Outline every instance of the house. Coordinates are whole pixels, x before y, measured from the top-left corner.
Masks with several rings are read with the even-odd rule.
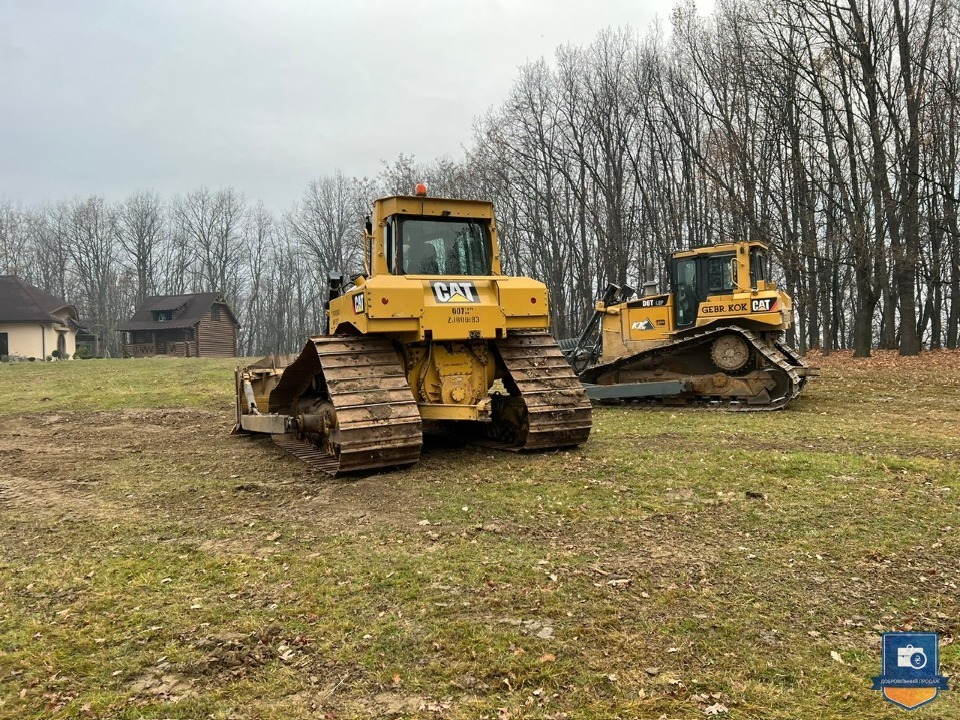
[[[77,330],[83,329],[79,323],[76,307],[12,275],[0,275],[0,357],[44,360],[48,357],[72,357],[75,352]]]
[[[156,355],[183,357],[236,357],[239,324],[231,308],[219,293],[200,293],[196,294],[157,296],[149,297],[128,321],[117,329],[125,333],[124,352],[125,357],[138,357]]]

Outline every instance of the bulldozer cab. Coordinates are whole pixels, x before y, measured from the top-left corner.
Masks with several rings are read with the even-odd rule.
[[[492,206],[490,202],[434,198],[419,196],[393,196],[376,200],[370,223],[365,233],[365,254],[370,275],[421,276],[466,276],[481,277],[501,274]]]
[[[491,274],[491,242],[490,233],[486,223],[475,219],[468,219],[436,217],[413,217],[397,216],[394,223],[399,239],[394,267],[399,270],[398,274],[425,275],[483,276]]]
[[[766,283],[767,271],[766,248],[758,243],[731,243],[674,254],[672,258],[671,284],[675,299],[677,328],[687,328],[697,321],[698,307],[712,296],[730,295],[736,292],[747,292],[758,289],[761,283]]]

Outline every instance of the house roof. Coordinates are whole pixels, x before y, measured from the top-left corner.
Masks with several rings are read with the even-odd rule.
[[[33,286],[14,275],[0,275],[0,322],[11,323],[63,323],[62,319],[52,314],[65,309],[69,311],[71,318],[76,325],[77,311],[75,306],[64,301],[39,288]]]
[[[233,323],[239,327],[239,324],[232,310],[219,293],[200,293],[180,295],[150,296],[127,322],[118,327],[119,331],[189,328],[199,323],[214,303],[222,303]],[[179,314],[174,319],[162,321],[154,320],[153,312],[179,310]]]

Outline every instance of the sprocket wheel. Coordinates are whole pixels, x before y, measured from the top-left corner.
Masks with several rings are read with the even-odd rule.
[[[715,365],[720,369],[729,373],[739,371],[746,366],[750,358],[750,348],[746,340],[737,334],[725,334],[713,342],[711,349],[711,357]]]

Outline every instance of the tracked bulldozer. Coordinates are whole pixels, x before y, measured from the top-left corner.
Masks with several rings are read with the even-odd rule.
[[[770,280],[766,245],[758,242],[734,242],[675,253],[670,262],[670,292],[658,293],[654,282],[646,284],[639,298],[632,288],[609,285],[597,303],[594,314],[578,338],[563,342],[564,352],[593,400],[655,402],[674,405],[700,405],[736,410],[769,410],[782,408],[799,395],[809,376],[816,374],[795,351],[782,342],[783,333],[792,325],[792,299]]]
[[[493,206],[488,202],[427,197],[422,183],[414,196],[391,196],[375,201],[362,235],[366,272],[345,283],[342,275],[330,279],[326,333],[309,339],[299,356],[272,356],[236,371],[236,432],[269,433],[279,446],[331,475],[408,465],[419,461],[424,431],[434,431],[505,450],[538,450],[579,445],[589,437],[592,421],[591,403],[549,331],[548,292],[543,284],[529,278],[503,276]]]

